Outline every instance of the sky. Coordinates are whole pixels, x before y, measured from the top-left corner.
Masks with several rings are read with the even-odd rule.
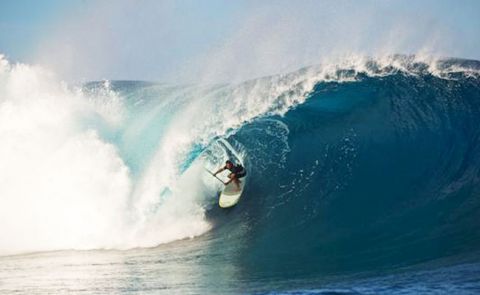
[[[83,81],[106,79],[151,80],[169,82],[187,82],[236,81],[293,70],[334,58],[353,55],[381,56],[391,54],[424,54],[438,56],[480,59],[480,0],[427,0],[421,1],[395,0],[301,0],[297,1],[209,0],[69,0],[1,0],[0,5],[0,51],[9,61],[41,65],[50,69],[66,80]]]

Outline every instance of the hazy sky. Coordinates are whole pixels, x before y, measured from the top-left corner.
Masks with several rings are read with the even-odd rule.
[[[355,54],[377,56],[399,53],[408,54],[427,54],[480,59],[480,0],[419,0],[309,1],[251,1],[231,0],[217,1],[187,0],[183,1],[133,0],[42,0],[2,0],[0,4],[0,51],[12,62],[38,63],[50,68],[66,80],[124,79],[165,81],[169,82],[239,80],[291,70],[340,56]]]

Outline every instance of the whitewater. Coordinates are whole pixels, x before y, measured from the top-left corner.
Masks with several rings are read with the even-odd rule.
[[[172,293],[208,293],[297,292],[320,294],[430,293],[433,289],[473,295],[479,289],[480,203],[480,62],[460,59],[398,55],[381,57],[349,56],[319,63],[293,72],[251,79],[240,83],[176,85],[145,81],[96,81],[72,85],[41,66],[13,63],[0,55],[0,250],[0,291],[30,290],[39,293]],[[214,170],[232,157],[245,163],[250,179],[240,203],[230,211],[216,206],[220,184],[203,170]],[[33,279],[21,287],[24,275]],[[394,289],[396,281],[403,282],[402,288]]]

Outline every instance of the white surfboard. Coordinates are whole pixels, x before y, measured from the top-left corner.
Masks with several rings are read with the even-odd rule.
[[[232,182],[225,186],[224,190],[221,192],[219,200],[219,206],[222,208],[228,208],[233,206],[237,204],[242,194],[244,187],[245,182],[245,178],[241,178],[243,179],[240,179],[240,190],[237,189],[237,187],[234,182]]]

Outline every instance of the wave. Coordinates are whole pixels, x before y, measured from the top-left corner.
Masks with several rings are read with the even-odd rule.
[[[249,152],[250,178],[258,181],[250,183],[238,219],[229,226],[228,231],[242,224],[248,223],[248,246],[239,255],[240,264],[253,271],[254,275],[269,275],[287,278],[324,273],[390,269],[455,255],[470,255],[478,251],[480,244],[479,220],[480,170],[480,84],[477,62],[470,62],[476,66],[462,72],[454,59],[447,63],[448,72],[427,71],[428,67],[424,64],[389,69],[387,74],[382,70],[377,71],[379,75],[363,72],[353,72],[351,82],[341,82],[334,80],[317,82],[305,102],[281,116],[270,116],[245,125],[229,139],[241,142]]]
[[[380,264],[413,262],[478,247],[478,225],[474,217],[478,212],[478,142],[479,62],[466,60],[422,58],[414,56],[391,56],[386,58],[354,57],[310,67],[291,73],[255,79],[238,84],[208,85],[175,85],[129,81],[93,82],[78,86],[66,85],[51,73],[35,66],[8,63],[4,58],[0,59],[0,164],[3,168],[0,174],[0,229],[11,238],[0,243],[0,254],[61,249],[82,249],[147,247],[204,234],[211,229],[225,247],[236,248],[225,238],[225,231],[246,235],[249,246],[242,263],[267,271],[276,264],[275,270],[307,271]],[[215,206],[218,184],[202,172],[204,167],[213,169],[232,155],[244,162],[250,176],[244,197],[227,220]],[[417,255],[395,254],[400,248],[423,253]]]

